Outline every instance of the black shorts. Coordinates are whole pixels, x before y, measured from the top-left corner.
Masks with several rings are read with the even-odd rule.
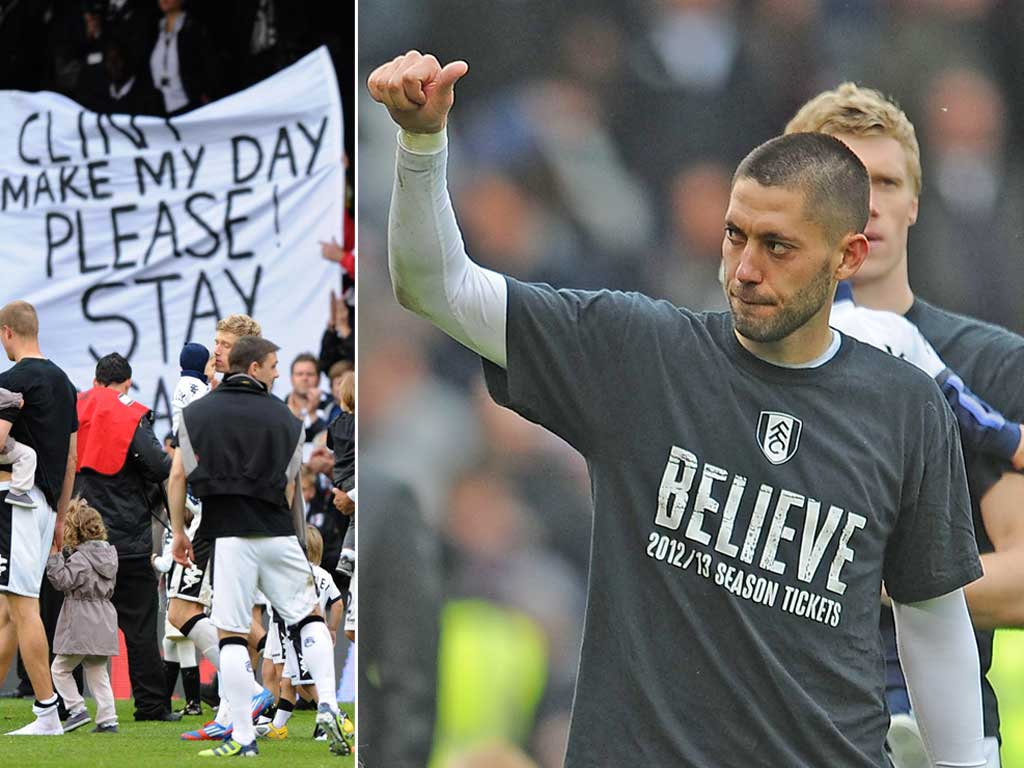
[[[198,603],[206,607],[211,606],[212,592],[212,541],[197,535],[192,542],[194,558],[192,565],[184,567],[177,563],[173,563],[167,578],[167,597]]]

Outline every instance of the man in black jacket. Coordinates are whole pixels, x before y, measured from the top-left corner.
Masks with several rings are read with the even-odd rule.
[[[113,602],[117,611],[119,628],[123,631],[128,654],[129,672],[135,703],[135,720],[178,720],[181,715],[171,713],[163,678],[157,631],[158,606],[157,581],[149,560],[152,551],[151,518],[153,494],[169,474],[171,462],[154,434],[152,411],[129,397],[132,369],[127,359],[113,352],[98,360],[93,388],[81,394],[78,401],[79,435],[78,461],[75,492],[100,511],[108,532],[109,541],[117,550],[119,563]]]
[[[217,389],[183,409],[168,489],[174,538],[172,549],[176,562],[184,565],[194,559],[192,544],[183,531],[186,479],[203,503],[203,515],[198,534],[214,542],[212,559],[213,593],[211,617],[220,638],[220,673],[223,694],[230,708],[233,733],[220,747],[202,752],[201,756],[258,755],[249,701],[254,683],[247,645],[256,590],[261,590],[287,627],[313,678],[319,701],[317,722],[328,736],[332,752],[349,755],[351,725],[337,708],[332,639],[324,621],[310,567],[296,533],[304,527],[301,499],[296,490],[302,455],[302,425],[281,401],[268,395],[277,373],[277,345],[260,337],[242,336],[230,350],[228,374]]]

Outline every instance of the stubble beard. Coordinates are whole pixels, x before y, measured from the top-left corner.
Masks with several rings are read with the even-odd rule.
[[[823,268],[806,287],[793,296],[787,306],[779,307],[776,312],[764,318],[752,317],[744,314],[736,308],[742,306],[736,297],[729,294],[728,298],[735,328],[738,333],[755,342],[762,343],[773,343],[786,338],[804,325],[827,303],[832,301],[831,266],[827,261]]]

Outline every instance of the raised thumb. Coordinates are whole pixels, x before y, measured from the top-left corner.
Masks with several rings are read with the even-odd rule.
[[[465,61],[458,60],[451,62],[443,67],[438,76],[437,81],[439,88],[451,91],[455,83],[468,72],[469,66]]]

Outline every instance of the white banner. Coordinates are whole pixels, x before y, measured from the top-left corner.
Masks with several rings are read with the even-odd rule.
[[[329,309],[329,291],[340,282],[338,265],[321,259],[318,241],[341,237],[344,186],[342,112],[334,69],[323,47],[287,69],[246,90],[174,119],[96,114],[55,93],[0,92],[0,305],[19,298],[31,302],[39,312],[41,351],[63,368],[80,390],[91,387],[97,358],[116,350],[130,359],[138,399],[166,418],[179,370],[178,357],[184,342],[197,341],[212,349],[217,319],[232,313],[248,313],[261,323],[264,335],[281,346],[277,394],[288,392],[288,364],[299,351],[317,352]],[[157,424],[158,435],[169,429],[169,420]]]

